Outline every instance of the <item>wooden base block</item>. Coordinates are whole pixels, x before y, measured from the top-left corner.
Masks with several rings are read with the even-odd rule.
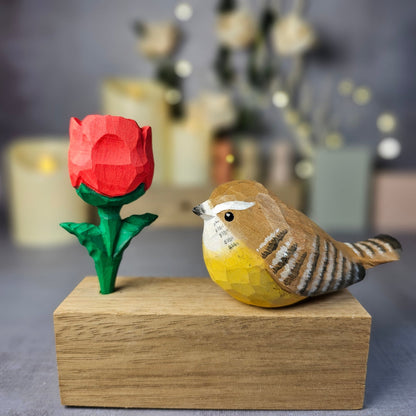
[[[233,299],[207,278],[118,278],[118,291],[109,295],[100,295],[97,277],[86,277],[54,312],[57,360],[62,404],[72,406],[220,409],[360,409],[363,404],[371,320],[370,316],[347,290],[281,309],[264,309],[243,304]]]

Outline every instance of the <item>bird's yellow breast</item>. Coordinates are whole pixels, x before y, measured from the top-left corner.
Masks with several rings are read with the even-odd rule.
[[[220,251],[212,251],[203,244],[203,251],[205,263],[212,280],[228,293],[236,299],[247,304],[270,308],[286,306],[297,302],[305,298],[303,297],[289,293],[281,288],[272,278],[268,272],[264,261],[261,257],[246,246],[240,241],[236,241],[231,249],[225,246]]]

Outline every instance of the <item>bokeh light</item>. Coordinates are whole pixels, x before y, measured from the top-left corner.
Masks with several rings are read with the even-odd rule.
[[[301,123],[298,127],[297,125],[296,131],[299,137],[303,139],[305,139],[311,136],[312,132],[312,129],[309,123],[303,122],[305,123]]]
[[[393,137],[387,137],[382,140],[379,144],[377,149],[378,151],[379,156],[384,159],[388,159],[389,160],[397,158],[401,152],[401,145],[399,141],[395,138]]]
[[[175,8],[174,13],[177,19],[181,21],[186,21],[190,20],[193,14],[193,10],[190,4],[189,4],[185,2],[181,2],[180,4],[179,2]]]
[[[182,99],[182,95],[180,91],[176,89],[172,88],[173,89],[168,89],[165,94],[165,99],[168,104],[173,105],[178,104]]]
[[[286,92],[282,91],[276,91],[273,95],[272,100],[273,104],[278,108],[285,108],[289,103],[289,96]]]
[[[395,130],[397,123],[396,117],[392,114],[386,112],[379,115],[377,119],[377,128],[383,133],[390,133]]]
[[[230,164],[234,163],[235,159],[235,156],[232,154],[227,154],[225,159],[228,164]]]
[[[295,168],[295,174],[301,179],[308,179],[312,177],[314,173],[314,167],[313,163],[309,160],[303,160],[296,163]]]
[[[362,86],[357,88],[356,88],[353,93],[353,101],[358,105],[365,105],[369,103],[371,99],[371,91],[368,87]]]
[[[354,84],[352,80],[350,79],[344,79],[340,81],[338,85],[338,93],[342,96],[350,96],[352,93],[354,88]]]
[[[57,170],[58,166],[56,159],[51,156],[52,155],[46,155],[46,154],[41,156],[37,162],[37,170],[44,174],[48,175],[52,174]]]
[[[185,78],[191,75],[193,68],[192,69],[192,65],[189,61],[182,59],[184,60],[179,60],[175,65],[175,70],[176,74],[180,77]]]
[[[326,146],[330,149],[338,149],[342,147],[344,143],[344,139],[342,135],[338,132],[331,132],[326,136],[325,141]]]

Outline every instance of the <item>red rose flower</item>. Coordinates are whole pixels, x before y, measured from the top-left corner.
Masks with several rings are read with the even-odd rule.
[[[123,196],[134,191],[143,183],[146,191],[150,186],[152,181],[154,169],[151,128],[147,126],[140,128],[134,120],[126,119],[122,117],[106,115],[89,115],[81,121],[76,118],[71,118],[69,131],[70,143],[68,160],[69,172],[72,185],[76,188],[83,184],[94,191],[107,197],[114,197]]]

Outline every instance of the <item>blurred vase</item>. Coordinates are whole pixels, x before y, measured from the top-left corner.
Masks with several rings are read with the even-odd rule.
[[[269,186],[284,185],[290,182],[293,178],[293,172],[294,156],[293,147],[290,142],[284,141],[278,141],[273,143],[270,150],[270,158],[268,178],[268,182]]]
[[[377,232],[390,233],[394,234],[399,232],[406,233],[416,233],[416,170],[402,171],[389,171],[378,172],[374,179],[374,203],[372,204],[373,210],[373,223],[374,227]]]
[[[245,180],[261,180],[260,151],[258,140],[249,136],[245,136],[243,137],[237,137],[234,142],[237,161],[236,166],[236,179]]]
[[[237,112],[231,96],[228,92],[215,90],[211,91],[204,91],[195,98],[188,102],[187,107],[188,116],[193,119],[197,118],[211,131],[213,136],[217,136],[218,132],[222,135],[224,131],[230,130],[235,124],[237,116]]]
[[[141,127],[147,125],[152,127],[152,139],[155,164],[155,171],[153,183],[157,185],[169,183],[170,176],[169,155],[170,150],[169,133],[169,109],[165,99],[165,89],[161,84],[149,79],[119,78],[108,78],[103,81],[102,86],[102,107],[105,114],[117,115],[135,120]]]
[[[210,183],[209,173],[210,163],[210,132],[203,126],[188,120],[173,124],[171,130],[171,150],[170,155],[171,177],[171,184],[179,186],[204,186]]]
[[[67,158],[69,143],[66,139],[47,137],[26,138],[13,142],[8,149],[6,164],[8,172],[9,212],[11,224],[12,238],[16,244],[24,246],[36,246],[51,245],[59,243],[70,243],[74,241],[72,236],[59,227],[60,222],[70,220],[76,222],[84,222],[88,220],[89,208],[77,195],[70,183],[67,166]]]
[[[232,180],[234,175],[234,150],[232,141],[229,137],[225,136],[221,136],[214,139],[212,147],[212,165],[211,169],[212,175],[212,179],[215,185],[218,185]]]
[[[368,215],[371,195],[370,182],[372,171],[372,156],[369,148],[358,147],[348,147],[334,151],[323,149],[317,149],[315,161],[315,173],[312,179],[310,195],[310,217],[327,231],[361,232],[369,228]]]

